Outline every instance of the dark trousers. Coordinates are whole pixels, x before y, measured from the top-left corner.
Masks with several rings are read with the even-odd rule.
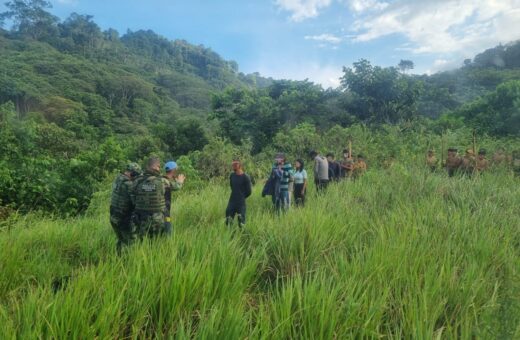
[[[305,195],[302,191],[304,187],[304,186],[303,182],[302,184],[295,184],[294,189],[294,197],[296,206],[304,206],[305,202]]]
[[[327,188],[329,181],[330,180],[323,180],[315,179],[316,188],[318,193],[323,191]]]
[[[238,215],[238,219],[239,227],[243,227],[245,225],[246,219],[246,203],[244,202],[237,202],[229,201],[225,214],[226,214],[226,225],[231,226],[233,222],[235,215]]]

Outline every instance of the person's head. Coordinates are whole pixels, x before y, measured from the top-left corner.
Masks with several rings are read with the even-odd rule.
[[[358,154],[357,156],[358,160],[364,160],[364,156],[362,154]]]
[[[315,158],[319,155],[319,152],[316,150],[312,150],[309,154],[310,158],[314,159]]]
[[[238,171],[242,170],[242,165],[239,159],[234,159],[232,162],[232,170],[235,172],[240,172]]]
[[[482,148],[482,149],[479,150],[478,155],[480,159],[481,157],[481,159],[485,157],[487,152],[486,151],[486,150]]]
[[[344,149],[342,153],[344,158],[345,158],[345,159],[349,157],[349,151],[348,149]]]
[[[457,149],[455,148],[449,148],[448,151],[448,156],[453,157],[457,154]]]
[[[147,170],[150,171],[160,172],[160,159],[157,157],[150,157],[147,162]]]
[[[474,153],[472,149],[466,149],[465,154],[466,156],[471,157],[469,156],[474,156]]]
[[[434,156],[435,153],[434,150],[428,150],[428,156],[431,156],[429,157]]]
[[[505,153],[505,152],[504,148],[501,147],[496,150],[496,154],[497,154],[501,155]]]
[[[285,159],[286,159],[284,154],[282,153],[277,153],[275,156],[275,163],[279,165],[283,165],[285,163]]]
[[[172,178],[176,175],[178,167],[176,162],[174,161],[168,161],[165,165],[164,167],[166,174],[167,177]]]
[[[330,153],[329,152],[326,156],[328,161],[330,162],[334,161],[335,157],[334,158],[334,154]]]
[[[302,171],[304,170],[304,161],[301,159],[297,159],[295,162],[295,166],[296,170],[301,172]]]
[[[140,164],[134,163],[133,162],[128,164],[127,165],[124,172],[125,175],[131,178],[134,178],[140,175],[142,171],[140,166],[138,165]]]

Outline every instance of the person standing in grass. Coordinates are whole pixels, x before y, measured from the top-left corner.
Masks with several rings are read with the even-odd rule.
[[[225,214],[226,216],[226,224],[229,228],[233,223],[235,215],[237,215],[239,228],[244,228],[246,221],[246,199],[252,194],[252,184],[249,176],[244,171],[240,160],[236,159],[232,163],[233,172],[230,176],[230,182],[231,192]]]
[[[470,176],[474,173],[475,169],[476,160],[475,155],[472,149],[467,149],[465,153],[465,155],[462,159],[461,166],[462,171],[467,175]]]
[[[305,197],[307,186],[308,181],[307,180],[307,173],[304,167],[304,161],[301,159],[297,159],[295,163],[295,169],[293,173],[294,183],[294,198],[296,206],[304,206],[305,202]]]
[[[341,170],[339,163],[335,161],[335,157],[333,153],[328,153],[327,156],[326,155],[329,167],[329,181],[338,181],[340,178],[340,168]]]
[[[271,179],[274,186],[274,193],[272,197],[274,207],[277,212],[283,211],[287,211],[289,208],[289,183],[291,179],[291,173],[292,167],[290,163],[286,163],[286,159],[284,153],[278,153],[275,157],[275,161],[272,168],[271,175]]]
[[[361,176],[366,172],[367,168],[367,164],[366,164],[364,156],[362,154],[358,154],[354,169],[354,176],[355,178],[359,178]]]
[[[429,150],[427,154],[426,160],[426,164],[430,170],[431,172],[435,172],[437,170],[438,162],[437,158],[436,158],[434,150]]]
[[[135,235],[132,231],[131,224],[131,217],[134,207],[131,197],[132,185],[132,181],[141,174],[141,169],[139,165],[135,163],[129,163],[123,172],[117,176],[112,185],[112,192],[110,208],[110,222],[117,238],[117,246],[116,244],[117,253],[120,254],[123,247],[132,243],[135,239]]]
[[[310,156],[314,161],[314,181],[316,185],[317,193],[321,192],[326,189],[329,182],[329,166],[328,162],[326,158],[321,156],[318,151],[311,151]]]
[[[132,223],[133,227],[141,239],[147,236],[153,238],[165,234],[165,212],[166,208],[164,183],[160,172],[161,166],[159,158],[151,157],[147,163],[147,168],[144,174],[138,177],[134,182],[132,193],[133,201],[135,205],[135,209],[132,218]]]
[[[163,177],[163,182],[165,194],[165,210],[164,214],[165,218],[164,227],[164,234],[171,235],[172,231],[171,215],[171,211],[172,191],[177,191],[181,189],[183,184],[185,180],[185,176],[183,174],[177,175],[177,171],[178,167],[175,161],[168,161],[165,165],[165,174]]]
[[[480,149],[476,160],[475,168],[477,172],[482,172],[487,170],[489,166],[488,161],[486,158],[486,150],[484,149]]]
[[[460,157],[459,157],[457,153],[459,151],[455,148],[449,148],[445,166],[448,173],[449,177],[453,177],[459,169],[461,165],[462,161]]]
[[[352,174],[354,166],[354,162],[350,154],[348,149],[344,149],[343,152],[343,159],[340,164],[341,171],[341,175],[340,175],[342,179],[352,177]]]

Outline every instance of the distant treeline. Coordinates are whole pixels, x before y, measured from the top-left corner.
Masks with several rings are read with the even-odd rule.
[[[309,81],[274,80],[255,73],[247,75],[240,73],[236,62],[225,60],[209,48],[192,45],[183,40],[171,41],[151,31],[126,32],[122,37],[114,28],[102,31],[89,15],[72,14],[64,21],[49,13],[50,3],[42,0],[19,0],[6,3],[7,9],[0,18],[0,206],[26,210],[39,209],[73,214],[85,210],[96,187],[128,160],[140,160],[152,154],[176,159],[184,154],[194,170],[205,172],[201,165],[213,160],[197,156],[223,143],[230,143],[243,153],[261,155],[278,148],[275,142],[301,125],[315,128],[318,134],[324,134],[334,127],[364,126],[375,131],[389,125],[410,126],[439,134],[447,130],[476,128],[479,133],[496,137],[519,136],[520,130],[520,42],[488,50],[465,62],[460,69],[428,76],[410,75],[413,61],[403,60],[397,67],[378,67],[363,59],[344,69],[340,88],[326,89]],[[300,143],[296,135],[291,143]]]

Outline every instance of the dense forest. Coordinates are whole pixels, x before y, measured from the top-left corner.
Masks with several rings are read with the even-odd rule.
[[[259,157],[279,147],[281,136],[314,129],[316,134],[326,134],[336,127],[362,126],[377,129],[395,125],[420,127],[437,134],[460,128],[478,129],[479,134],[500,137],[520,137],[520,41],[488,49],[471,59],[462,61],[459,69],[427,76],[410,74],[414,63],[406,59],[394,67],[378,67],[364,59],[344,68],[340,87],[327,89],[309,81],[277,80],[240,72],[237,62],[225,60],[209,48],[179,40],[171,41],[151,31],[128,31],[122,35],[114,29],[101,30],[91,16],[74,13],[63,21],[50,13],[50,3],[42,0],[18,0],[5,3],[8,10],[0,15],[0,204],[3,210],[41,210],[73,215],[86,209],[94,192],[128,160],[140,161],[151,154],[178,159],[186,171],[198,171],[207,177],[222,174],[211,162],[214,155],[230,145],[238,152]]]

